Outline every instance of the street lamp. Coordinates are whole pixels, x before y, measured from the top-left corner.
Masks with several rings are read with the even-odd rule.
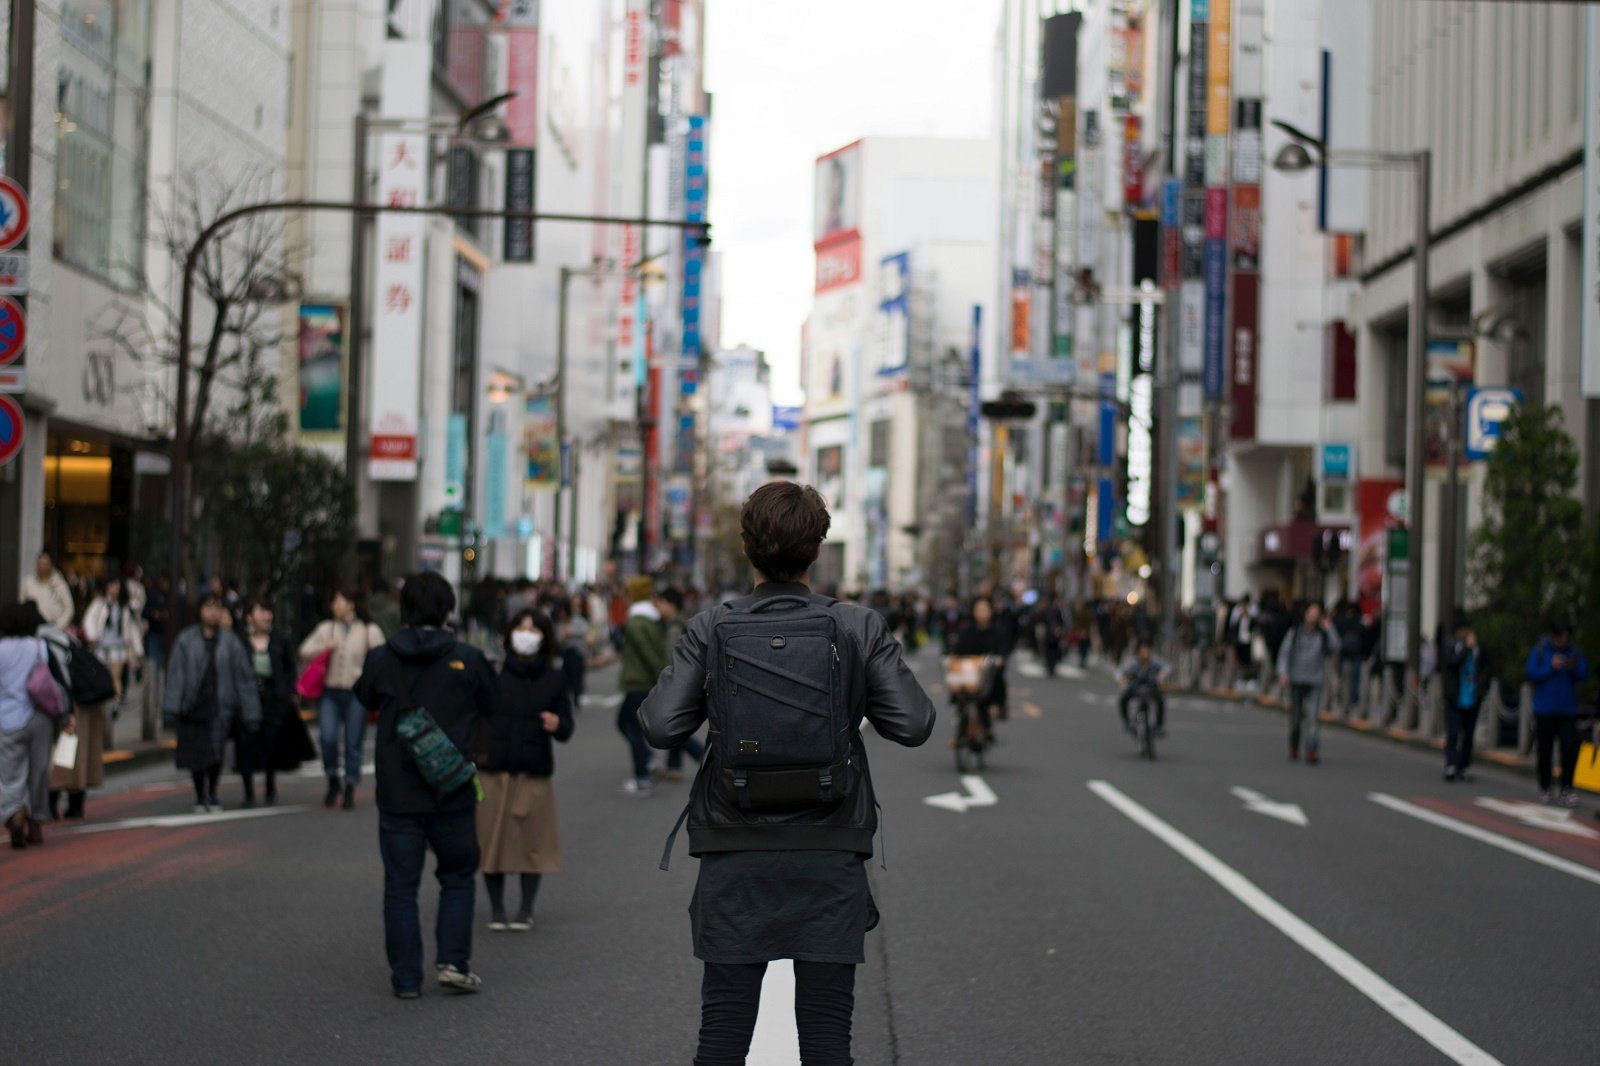
[[[1292,175],[1319,166],[1342,166],[1369,169],[1411,169],[1415,182],[1415,203],[1412,302],[1408,332],[1407,411],[1409,434],[1406,471],[1407,519],[1409,541],[1406,586],[1406,672],[1420,712],[1421,678],[1420,672],[1422,593],[1420,556],[1425,518],[1424,505],[1426,361],[1429,256],[1431,251],[1430,212],[1431,151],[1425,148],[1410,152],[1330,148],[1324,141],[1286,122],[1275,120],[1271,123],[1292,139],[1275,156],[1273,168]]]

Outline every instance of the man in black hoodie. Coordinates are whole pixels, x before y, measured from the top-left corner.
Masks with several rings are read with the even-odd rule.
[[[379,709],[375,751],[376,797],[380,820],[380,848],[385,870],[384,912],[386,947],[394,995],[409,1000],[420,994],[424,956],[417,894],[429,848],[434,852],[440,889],[436,963],[438,983],[449,991],[477,992],[482,980],[469,968],[479,850],[475,821],[475,786],[471,785],[438,797],[419,772],[397,732],[398,718],[410,709],[423,706],[458,750],[471,752],[479,720],[491,716],[495,677],[484,655],[443,628],[457,601],[449,583],[437,573],[422,572],[406,580],[401,595],[402,629],[369,653],[354,691],[362,705]]]
[[[825,503],[813,488],[777,481],[755,491],[740,515],[743,548],[756,573],[755,596],[734,602],[736,610],[754,612],[766,601],[797,600],[831,612],[838,629],[833,662],[843,664],[844,706],[850,711],[850,763],[859,768],[860,784],[841,798],[767,809],[730,799],[724,785],[744,773],[720,770],[716,747],[709,748],[693,786],[687,814],[691,853],[702,860],[690,913],[696,954],[704,963],[702,1022],[696,1066],[744,1064],[756,1020],[763,976],[771,960],[794,959],[796,984],[795,1008],[801,1055],[807,1066],[848,1066],[856,966],[864,962],[864,935],[878,920],[864,869],[878,821],[860,724],[863,715],[881,737],[912,748],[926,742],[935,723],[932,703],[902,660],[900,646],[881,613],[813,596],[805,581],[831,523]],[[707,657],[716,645],[716,627],[731,611],[726,604],[692,618],[668,665],[638,712],[648,743],[668,751],[694,734],[711,713],[713,732],[727,725],[708,702]]]

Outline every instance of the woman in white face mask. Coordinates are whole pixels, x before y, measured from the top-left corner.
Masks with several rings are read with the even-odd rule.
[[[505,640],[507,653],[496,695],[494,712],[483,733],[483,747],[476,760],[485,798],[477,807],[477,826],[482,856],[481,865],[491,906],[490,931],[527,931],[533,929],[533,904],[543,874],[560,872],[562,867],[552,775],[554,740],[567,741],[573,733],[573,721],[566,677],[560,667],[560,651],[551,621],[544,614],[525,609],[512,618]],[[520,874],[521,902],[516,914],[508,920],[505,904],[506,875]]]

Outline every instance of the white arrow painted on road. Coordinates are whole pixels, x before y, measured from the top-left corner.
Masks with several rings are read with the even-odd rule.
[[[1515,819],[1523,824],[1534,828],[1550,830],[1591,840],[1600,840],[1600,832],[1596,832],[1573,820],[1569,810],[1552,808],[1524,801],[1505,801],[1480,797],[1475,801],[1477,805]]]
[[[924,804],[962,813],[970,808],[997,805],[998,797],[979,776],[971,775],[963,775],[961,781],[966,793],[950,792],[924,798]]]
[[[1247,810],[1303,827],[1308,826],[1308,818],[1300,806],[1292,803],[1272,801],[1252,789],[1235,787],[1230,790],[1235,797],[1245,802]]]
[[[305,806],[244,809],[237,811],[137,818],[79,826],[65,831],[76,833],[92,833],[147,828],[184,828],[230,821],[264,818],[310,810]]]

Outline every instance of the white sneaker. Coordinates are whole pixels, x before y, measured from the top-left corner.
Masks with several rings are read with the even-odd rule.
[[[653,794],[653,784],[646,780],[631,778],[625,781],[619,790],[624,794],[631,796],[647,796]]]
[[[477,975],[469,971],[464,971],[453,965],[440,964],[437,968],[438,981],[441,986],[451,991],[463,993],[476,993],[482,989],[482,979]]]
[[[194,804],[193,811],[196,814],[206,814],[210,813],[210,809],[208,805],[202,803]]]

